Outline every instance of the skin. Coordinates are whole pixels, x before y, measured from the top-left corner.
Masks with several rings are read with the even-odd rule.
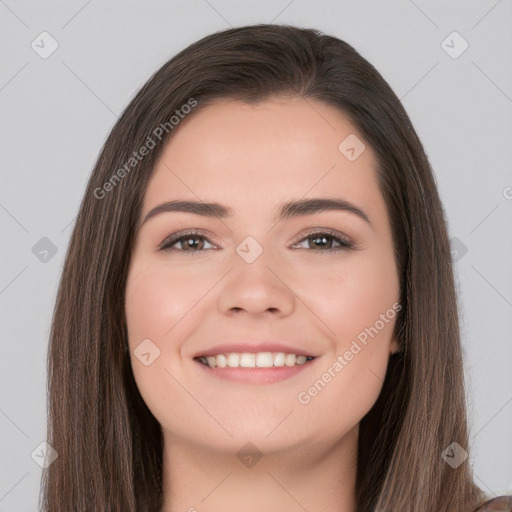
[[[399,282],[393,254],[393,242],[385,203],[378,187],[375,156],[369,145],[355,161],[349,161],[337,146],[350,134],[362,137],[339,110],[315,100],[281,96],[252,106],[233,100],[220,100],[190,115],[177,128],[158,161],[144,197],[141,219],[156,205],[178,199],[224,203],[235,212],[232,217],[222,219],[181,212],[165,212],[148,219],[137,233],[126,287],[126,315],[133,372],[142,397],[162,427],[164,439],[164,512],[298,511],[311,510],[354,512],[359,422],[372,407],[381,391],[390,353],[398,351],[393,318],[357,353],[307,404],[298,402],[298,394],[308,390],[350,347],[359,334],[399,301]],[[234,383],[210,376],[192,358],[201,350],[223,343],[270,337],[301,346],[317,356],[309,368],[281,382],[266,385]],[[332,210],[279,221],[273,220],[282,202],[315,197],[345,199],[365,212],[371,224],[351,212]],[[200,229],[207,240],[192,236],[196,252],[177,241],[174,253],[157,249],[168,235],[189,228]],[[353,241],[355,248],[329,252],[338,242],[328,237],[325,243],[309,235],[326,229],[338,231]],[[235,249],[249,235],[264,249],[261,255],[249,265]],[[133,351],[147,338],[161,353],[146,367]],[[250,441],[263,456],[251,467],[241,462],[236,453]]]

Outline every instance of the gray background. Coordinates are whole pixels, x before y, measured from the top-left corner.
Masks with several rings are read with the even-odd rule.
[[[0,511],[36,511],[41,470],[30,455],[46,438],[46,353],[51,315],[61,268],[77,209],[87,180],[103,142],[123,108],[153,72],[179,50],[208,33],[234,26],[264,22],[287,23],[316,28],[348,41],[379,70],[403,102],[426,149],[435,173],[448,218],[459,287],[471,430],[471,456],[477,483],[492,495],[512,492],[512,275],[512,171],[512,0],[458,1],[273,1],[241,2],[217,0],[151,2],[49,1],[45,2],[0,0],[0,109],[1,150],[0,225],[2,241],[0,275],[1,348],[0,359]],[[33,40],[42,47],[40,33],[47,30],[60,46],[45,60],[30,47]],[[446,37],[456,30],[470,46],[455,59],[445,51],[447,43],[453,53],[462,50],[461,40]]]

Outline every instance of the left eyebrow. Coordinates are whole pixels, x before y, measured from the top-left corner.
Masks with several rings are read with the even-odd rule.
[[[363,210],[345,200],[334,198],[312,198],[284,203],[281,207],[279,216],[279,220],[296,217],[314,214],[328,210],[334,210],[345,211],[357,215],[366,222],[371,225],[369,218]]]
[[[278,216],[273,219],[274,221],[310,215],[329,210],[345,211],[354,214],[358,216],[371,226],[372,224],[365,212],[359,208],[345,200],[336,198],[313,198],[287,202],[281,205]],[[232,209],[224,205],[215,202],[211,203],[196,201],[185,200],[179,201],[171,201],[158,205],[149,212],[141,223],[137,230],[151,218],[163,212],[184,212],[209,217],[224,218],[231,217],[235,214]]]

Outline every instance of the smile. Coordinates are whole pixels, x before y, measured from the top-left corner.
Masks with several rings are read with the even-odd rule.
[[[195,358],[197,360],[211,368],[236,368],[240,367],[245,368],[261,368],[284,367],[282,366],[292,367],[296,365],[302,365],[315,358],[313,356],[309,356],[290,354],[286,354],[282,352],[261,352],[257,353],[229,353]]]
[[[194,357],[194,360],[201,371],[206,375],[222,380],[244,384],[273,384],[287,379],[308,369],[318,357],[292,354],[281,352],[237,353],[232,352],[207,356]]]

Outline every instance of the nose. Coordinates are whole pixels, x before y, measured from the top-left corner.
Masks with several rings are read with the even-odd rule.
[[[244,311],[250,315],[273,314],[273,316],[286,317],[294,312],[297,298],[293,291],[293,286],[290,282],[291,276],[286,272],[275,258],[271,259],[264,251],[252,264],[245,261],[237,254],[234,255],[232,268],[220,283],[221,289],[218,298],[218,307],[220,312],[224,314],[239,314]]]

